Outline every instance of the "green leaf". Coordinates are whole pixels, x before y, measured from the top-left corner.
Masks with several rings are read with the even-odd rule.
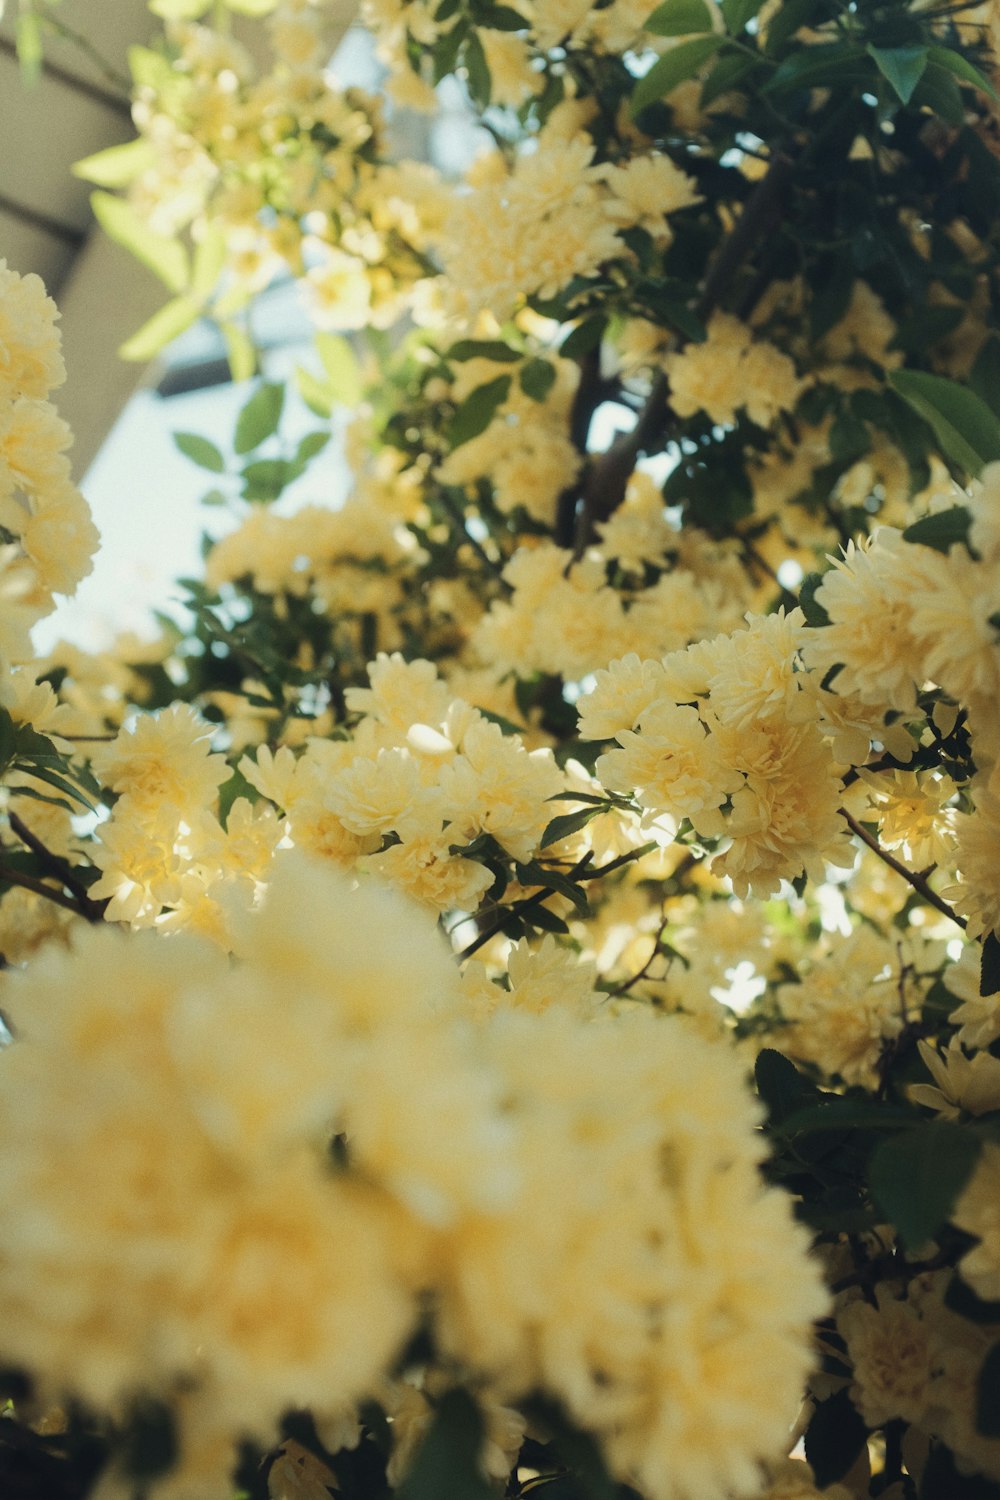
[[[526,17],[511,7],[502,5],[481,5],[476,8],[475,19],[476,25],[486,29],[515,32],[527,29],[530,24]]]
[[[594,315],[583,320],[569,333],[560,347],[560,354],[565,358],[577,359],[599,346],[608,326],[608,318],[604,315]]]
[[[608,810],[606,803],[598,806],[587,806],[572,813],[558,815],[549,822],[544,831],[538,849],[543,849],[568,837],[588,825],[595,817]]]
[[[185,20],[198,19],[208,10],[211,0],[149,0],[149,8],[152,13],[164,19],[171,20]]]
[[[832,87],[852,79],[865,80],[872,75],[870,68],[866,63],[864,54],[847,43],[835,42],[808,46],[786,58],[763,86],[763,94],[781,94],[822,87]]]
[[[469,340],[460,340],[454,344],[445,352],[444,357],[450,361],[462,362],[475,358],[485,358],[494,362],[507,363],[516,361],[522,357],[517,351],[501,341]]]
[[[825,608],[816,600],[816,593],[823,581],[824,574],[812,573],[805,578],[800,586],[798,602],[804,613],[807,625],[816,628],[822,627],[830,624],[830,618]]]
[[[520,369],[519,380],[521,388],[528,397],[537,402],[544,402],[556,381],[556,370],[554,365],[548,361],[540,358],[528,360]]]
[[[713,29],[713,15],[704,0],[664,0],[643,23],[643,29],[655,35],[664,36],[690,35],[696,33],[710,33]]]
[[[804,1441],[806,1457],[813,1471],[817,1488],[824,1489],[842,1479],[850,1470],[867,1440],[867,1427],[851,1402],[847,1389],[842,1389],[833,1396],[818,1403],[806,1431]]]
[[[17,759],[14,768],[46,783],[89,810],[94,811],[94,805],[80,789],[63,776],[51,769],[49,765],[41,763],[38,759]]]
[[[360,402],[364,388],[358,359],[349,341],[341,335],[330,333],[319,333],[316,338],[316,346],[327,377],[327,389],[333,401],[352,408]]]
[[[758,1055],[755,1066],[755,1080],[758,1093],[768,1110],[769,1118],[772,1124],[779,1124],[794,1111],[815,1100],[819,1092],[809,1081],[800,1074],[792,1062],[774,1048],[764,1048]]]
[[[22,81],[29,86],[35,85],[40,77],[43,58],[43,46],[40,19],[35,11],[29,9],[21,11],[15,22],[15,44]]]
[[[983,343],[970,372],[969,381],[972,388],[991,410],[1000,413],[1000,338],[992,333]]]
[[[759,67],[759,59],[739,54],[724,54],[709,72],[702,85],[700,97],[700,103],[703,110],[720,97],[730,91],[736,90],[745,78]]]
[[[274,0],[223,0],[227,7],[235,13],[253,17],[260,17],[266,15],[275,8]]]
[[[331,432],[315,431],[305,435],[300,441],[297,447],[294,463],[296,467],[303,467],[313,458],[326,448],[331,438]]]
[[[538,905],[526,909],[522,906],[517,913],[523,921],[542,931],[563,935],[567,934],[569,930],[567,923],[543,905]]]
[[[658,59],[638,83],[632,95],[630,108],[633,119],[647,106],[664,98],[680,83],[695,75],[701,67],[723,44],[724,38],[713,35],[696,37],[672,48]]]
[[[226,235],[219,225],[209,225],[196,245],[194,253],[191,284],[191,294],[206,300],[214,289],[222,272],[227,252]]]
[[[230,778],[219,787],[218,818],[224,829],[227,827],[229,816],[234,803],[239,799],[243,798],[254,804],[260,800],[260,795],[256,788],[250,783],[239,769],[234,769]]]
[[[166,304],[120,346],[118,353],[121,358],[128,361],[143,362],[149,361],[196,321],[201,311],[199,304],[187,295],[174,298]]]
[[[456,448],[482,433],[489,425],[501,404],[506,400],[510,390],[511,376],[505,375],[486,383],[470,393],[457,409],[450,424],[448,436],[452,448]]]
[[[990,99],[997,100],[999,96],[994,86],[964,55],[947,48],[933,46],[928,49],[929,59],[933,64],[950,72],[958,79],[971,85],[987,95]]]
[[[302,366],[295,369],[296,386],[304,402],[316,416],[327,419],[332,415],[334,401],[327,383]]]
[[[191,280],[188,253],[178,239],[162,235],[151,229],[145,217],[138,213],[127,200],[101,190],[91,194],[91,204],[95,217],[109,238],[123,247],[157,276],[173,293],[181,293]]]
[[[285,385],[277,382],[262,382],[240,411],[237,420],[234,438],[234,451],[241,456],[253,450],[275,433],[280,423],[285,395]]]
[[[731,34],[737,35],[745,29],[747,24],[758,12],[763,4],[763,0],[722,0],[721,8],[726,25]]]
[[[242,495],[247,501],[255,503],[268,503],[277,499],[295,476],[292,465],[286,459],[262,459],[249,464],[241,471],[244,484]]]
[[[174,442],[179,451],[200,467],[213,472],[220,473],[225,471],[225,460],[219,449],[209,440],[197,434],[185,432],[175,432],[173,436]]]
[[[971,520],[971,513],[966,506],[955,506],[943,511],[934,513],[924,517],[905,528],[902,534],[905,541],[924,545],[946,554],[954,543],[968,543],[969,528]]]
[[[900,370],[889,373],[889,383],[932,428],[944,454],[973,476],[977,476],[986,463],[1000,458],[1000,420],[974,391],[944,377],[911,370]]]
[[[2,772],[10,762],[15,754],[17,737],[17,731],[9,711],[0,706],[0,772]]]
[[[71,168],[73,175],[102,188],[121,188],[127,186],[155,162],[155,153],[150,142],[141,137],[123,144],[110,147],[81,159],[73,164]]]
[[[926,67],[928,59],[928,47],[922,46],[878,47],[870,43],[866,50],[903,104],[908,104],[917,85]]]
[[[952,72],[934,61],[929,61],[910,103],[918,107],[927,107],[949,124],[959,127],[964,124],[965,110],[960,91]]]
[[[257,351],[250,334],[241,326],[232,322],[225,322],[220,326],[225,341],[231,376],[234,383],[238,384],[253,377],[257,372],[258,366]]]
[[[979,1156],[981,1141],[977,1135],[965,1127],[942,1120],[935,1120],[882,1141],[872,1155],[869,1166],[869,1182],[872,1193],[880,1209],[897,1229],[907,1248],[916,1250],[932,1239],[947,1221],[958,1197],[971,1176]]]
[[[469,91],[475,103],[484,108],[490,104],[492,88],[492,81],[484,49],[477,34],[473,32],[469,35],[464,52],[464,61]]]
[[[494,1489],[481,1472],[479,1458],[483,1437],[483,1423],[478,1407],[465,1390],[453,1389],[441,1398],[431,1426],[418,1450],[413,1464],[396,1493],[398,1500],[478,1500],[495,1500]]]
[[[994,932],[990,932],[983,942],[980,971],[980,983],[979,992],[981,996],[990,996],[1000,991],[1000,941]]]

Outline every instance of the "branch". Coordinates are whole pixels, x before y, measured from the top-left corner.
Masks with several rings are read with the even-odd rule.
[[[94,902],[90,897],[86,886],[77,876],[69,862],[55,855],[26,825],[17,813],[8,810],[7,816],[10,827],[22,843],[36,855],[45,874],[59,881],[76,899],[80,913],[92,922],[102,921],[107,902]]]
[[[843,807],[838,811],[854,834],[890,868],[909,884],[925,901],[964,930],[967,926],[966,920],[962,917],[932,889],[924,876],[909,869],[881,846],[878,841]]]
[[[76,915],[85,916],[88,921],[96,921],[101,919],[87,915],[82,909],[80,902],[75,898],[68,897],[62,892],[26,874],[17,871],[0,862],[0,881],[26,889],[51,901],[58,906],[70,911]]]
[[[634,429],[619,435],[604,454],[586,465],[579,489],[572,497],[575,514],[573,562],[580,559],[593,537],[596,524],[612,515],[621,504],[638,456],[667,435],[670,426],[669,389],[665,373],[657,372]],[[775,154],[767,171],[752,191],[735,226],[722,243],[708,273],[696,310],[702,320],[718,306],[755,243],[780,221],[783,196],[795,166],[792,158],[780,150]],[[570,504],[563,495],[560,500],[560,516],[563,521]]]

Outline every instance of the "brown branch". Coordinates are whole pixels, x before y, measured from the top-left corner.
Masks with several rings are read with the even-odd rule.
[[[59,881],[76,899],[80,912],[87,920],[95,923],[102,920],[107,903],[95,902],[90,898],[86,885],[78,878],[69,862],[56,855],[33,833],[16,813],[8,810],[7,816],[10,827],[22,843],[36,855],[45,874]]]
[[[660,952],[660,942],[669,923],[669,916],[664,914],[654,939],[653,946],[649,956],[640,969],[628,979],[606,992],[605,998],[610,999],[626,993],[636,984],[648,975],[654,961]]]
[[[839,808],[839,812],[853,833],[890,868],[896,872],[926,902],[963,929],[967,928],[967,922],[931,888],[925,876],[912,871],[882,847],[874,836],[844,808]]]
[[[75,898],[68,897],[62,892],[26,874],[17,871],[0,862],[0,881],[26,889],[47,899],[59,906],[70,911],[76,915],[85,916],[88,921],[100,920],[86,914],[81,908],[80,902]]]
[[[596,525],[611,516],[621,504],[638,456],[669,433],[671,413],[668,403],[669,388],[665,373],[658,372],[633,430],[619,435],[604,454],[586,464],[573,503],[575,512],[573,561],[578,561],[593,538]],[[696,311],[703,320],[720,304],[741,265],[759,239],[780,221],[782,201],[794,167],[794,159],[782,152],[776,152],[767,171],[754,188],[730,234],[723,241],[710,267]],[[569,505],[561,496],[560,512],[563,517]]]

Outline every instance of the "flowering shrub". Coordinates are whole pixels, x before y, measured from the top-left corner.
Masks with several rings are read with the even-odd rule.
[[[172,299],[123,351],[141,358],[203,312],[224,326],[236,374],[257,367],[242,313],[276,274],[293,274],[317,320],[316,365],[296,377],[317,426],[294,448],[282,438],[283,384],[254,375],[232,439],[177,434],[234,518],[187,589],[187,623],[89,655],[67,642],[36,656],[30,627],[86,574],[97,541],[65,455],[70,436],[46,398],[63,377],[55,310],[37,279],[0,266],[0,998],[10,1037],[0,1056],[3,1481],[11,1495],[170,1499],[743,1500],[995,1500],[1000,1494],[1000,349],[994,17],[988,7],[746,0],[370,1],[363,15],[388,70],[390,107],[433,106],[437,84],[458,78],[488,140],[461,180],[390,155],[383,102],[340,86],[326,68],[327,0],[155,0],[164,35],[134,55],[136,141],[82,163],[102,225],[161,276]],[[346,405],[353,489],[342,509],[289,497]]]

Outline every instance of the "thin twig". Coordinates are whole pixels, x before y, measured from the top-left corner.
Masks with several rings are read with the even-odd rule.
[[[964,930],[967,926],[966,920],[962,917],[932,889],[924,876],[909,869],[881,846],[876,838],[844,808],[839,808],[839,812],[853,833],[889,867],[903,879],[929,904]]]
[[[20,841],[36,855],[45,873],[60,882],[78,901],[82,915],[94,923],[103,919],[104,907],[90,898],[86,885],[78,878],[69,862],[53,853],[27,826],[18,815],[8,809],[7,816],[9,825]]]
[[[641,980],[646,977],[660,951],[659,946],[664,933],[669,923],[669,916],[664,912],[654,940],[652,949],[647,959],[640,969],[629,978],[605,993],[605,998],[610,999],[625,993]]]

